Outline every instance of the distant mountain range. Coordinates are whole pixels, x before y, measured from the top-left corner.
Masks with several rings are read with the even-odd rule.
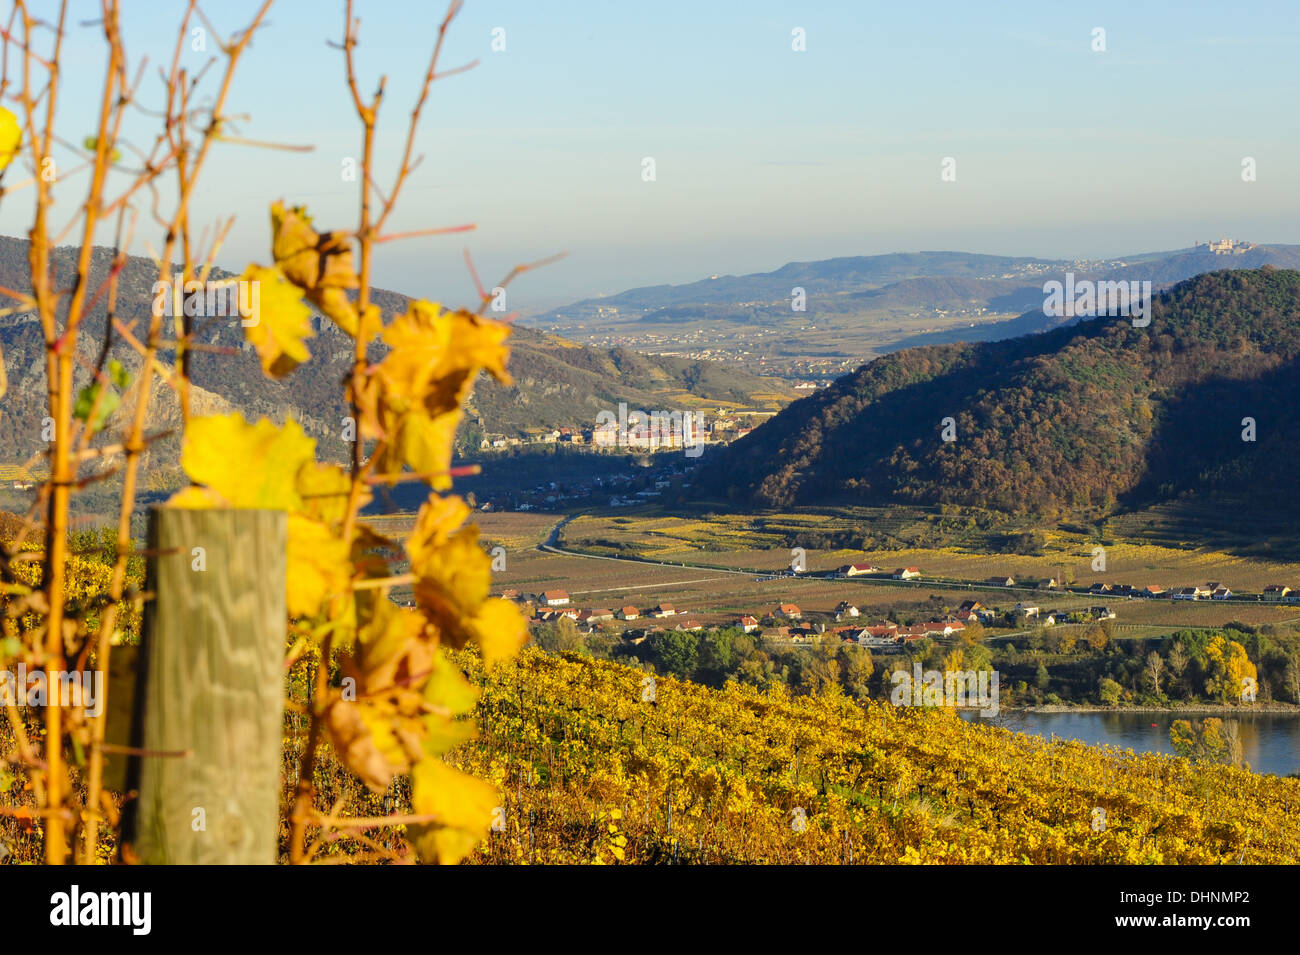
[[[957,252],[890,253],[864,257],[842,257],[810,262],[792,262],[772,272],[736,276],[726,275],[682,285],[660,285],[633,289],[609,296],[577,302],[559,312],[606,306],[652,309],[684,304],[724,304],[789,300],[793,287],[802,287],[811,295],[826,295],[877,288],[888,284],[922,277],[937,276],[947,278],[990,278],[1030,265],[1053,266],[1061,263],[1036,258],[997,256]]]
[[[1151,281],[1157,290],[1203,273],[1226,268],[1256,269],[1268,264],[1283,269],[1300,268],[1300,245],[1260,245],[1216,255],[1207,244],[1179,250],[1143,253],[1109,260],[1065,260],[943,252],[898,253],[790,263],[772,272],[710,278],[686,284],[643,287],[604,297],[582,300],[529,320],[543,328],[581,321],[589,331],[614,322],[661,326],[664,331],[694,323],[724,322],[736,326],[774,327],[790,320],[793,289],[802,289],[807,299],[801,321],[837,318],[852,324],[879,323],[882,316],[969,313],[971,320],[937,331],[924,328],[902,333],[883,343],[869,341],[867,352],[881,353],[920,344],[997,340],[1054,326],[1046,315],[1036,324],[1026,313],[1042,307],[1044,282],[1063,281],[1067,271],[1079,278]]]
[[[519,326],[511,339],[510,370],[516,382],[508,388],[482,376],[470,401],[458,441],[463,449],[475,449],[485,434],[521,435],[543,429],[594,424],[600,410],[616,409],[620,401],[649,410],[690,407],[718,403],[759,404],[773,409],[792,396],[782,385],[756,377],[737,365],[642,355],[622,349],[594,349]],[[239,410],[252,420],[263,415],[278,421],[292,415],[318,442],[324,455],[342,461],[349,451],[341,436],[341,420],[346,413],[339,384],[351,366],[352,340],[319,314],[314,321],[316,336],[306,341],[313,358],[279,382],[264,377],[257,356],[246,346],[238,319],[217,319],[199,336],[202,344],[236,349],[234,354],[193,352],[194,408],[199,413]],[[10,390],[0,403],[0,462],[18,463],[44,448],[40,423],[45,414],[44,341],[34,312],[0,317],[0,342]],[[120,275],[116,317],[143,336],[151,315],[156,268],[148,258],[131,257]],[[0,237],[0,285],[23,292],[30,290],[26,239]],[[101,300],[85,320],[79,341],[82,369],[76,387],[83,385],[102,341],[106,302]],[[179,408],[169,388],[160,385],[152,400],[148,431],[164,431],[179,424]],[[387,318],[406,309],[407,297],[376,289],[372,294]],[[97,289],[108,273],[113,257],[109,249],[93,250],[92,286]],[[66,277],[74,271],[75,248],[54,251],[55,274]],[[114,353],[134,375],[141,360],[119,336]],[[172,467],[178,449],[174,440],[158,444],[155,466]],[[212,279],[234,278],[230,272],[213,270]],[[167,349],[161,359],[169,365],[174,355]]]
[[[1293,476],[1300,462],[1294,411],[1300,407],[1300,272],[1269,267],[1211,272],[1190,278],[1155,297],[1150,326],[1136,329],[1128,318],[1075,319],[1048,330],[1041,309],[1001,327],[1019,338],[907,348],[877,359],[813,395],[796,402],[746,437],[706,458],[692,489],[693,499],[761,509],[813,504],[953,503],[1015,513],[1096,515],[1184,496],[1212,506],[1263,508],[1269,515],[1300,515]],[[1174,276],[1201,263],[1198,253],[1186,253],[1134,265],[1128,275]],[[1216,259],[1221,266],[1297,253],[1287,247]]]

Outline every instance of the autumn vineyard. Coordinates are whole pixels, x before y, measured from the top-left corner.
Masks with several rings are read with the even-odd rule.
[[[490,672],[469,652],[459,658],[484,693],[472,715],[479,735],[450,757],[463,770],[493,781],[502,795],[498,826],[471,858],[481,862],[637,862],[1169,864],[1295,863],[1299,822],[1287,807],[1300,806],[1300,780],[1266,777],[1226,766],[1194,766],[1185,759],[1126,753],[973,725],[942,709],[855,703],[838,693],[804,698],[731,686],[721,692],[667,678],[656,679],[651,702],[644,673],[614,664],[530,651]],[[1099,809],[1107,821],[1099,832]]]
[[[356,221],[327,222],[295,198],[262,197],[261,255],[236,275],[212,279],[231,222],[199,229],[190,212],[214,149],[300,149],[243,137],[232,79],[268,22],[268,0],[244,29],[218,35],[195,0],[182,4],[174,51],[146,74],[126,52],[120,0],[100,0],[93,27],[106,59],[91,131],[55,135],[68,9],[18,0],[1,27],[0,202],[31,201],[25,284],[0,288],[0,319],[26,324],[42,352],[13,393],[0,363],[0,397],[42,424],[39,450],[4,474],[30,496],[26,513],[0,513],[0,863],[115,866],[190,861],[176,846],[201,843],[204,861],[296,865],[883,865],[1263,865],[1300,863],[1300,779],[1242,767],[1240,740],[1215,717],[1173,724],[1178,757],[1029,735],[938,705],[891,701],[884,684],[929,658],[986,686],[995,658],[984,642],[998,626],[999,660],[1037,661],[1043,678],[1002,690],[1015,706],[1055,699],[1043,660],[1086,674],[1109,708],[1149,679],[1115,645],[1138,639],[1081,588],[1071,592],[1028,537],[1022,557],[1049,573],[1061,625],[1047,636],[1029,597],[995,615],[971,598],[959,630],[954,587],[1013,588],[965,577],[966,557],[934,547],[893,552],[952,562],[927,595],[914,567],[835,575],[831,555],[884,546],[856,515],[818,530],[822,516],[642,515],[642,544],[617,495],[604,512],[519,524],[517,581],[544,581],[527,599],[503,585],[475,514],[499,516],[460,485],[481,470],[458,457],[477,385],[512,386],[512,316],[488,314],[507,285],[546,260],[513,268],[489,291],[466,253],[476,295],[463,306],[375,289],[375,262],[390,242],[467,231],[470,225],[403,230],[394,214],[420,161],[415,141],[432,88],[461,69],[439,65],[458,0],[439,23],[395,159],[377,145],[387,80],[359,77],[360,16],[346,0],[335,89],[357,125]],[[787,508],[863,486],[867,478],[802,471],[818,455],[847,469],[861,454],[829,437],[930,358],[908,352],[871,365],[709,465],[701,486]],[[1292,715],[1297,637],[1282,600],[1243,609],[1235,631],[1181,624],[1177,675],[1204,675],[1188,700],[1170,698],[1164,656],[1149,654],[1153,700],[1236,711],[1257,701]],[[942,453],[981,475],[962,492],[987,503],[999,494],[1020,504],[1112,507],[1132,483],[1087,484],[1101,472],[1129,475],[1130,457],[1091,457],[1076,488],[1012,464],[1003,438]],[[227,409],[194,379],[194,363],[250,354],[258,379],[292,387],[296,375],[323,374],[341,410],[341,439],[291,415]],[[863,612],[891,614],[870,648],[822,612],[814,623],[783,597],[764,624],[737,605],[797,574],[753,569],[797,540],[828,566],[796,569],[815,595],[861,586]],[[746,647],[746,666],[696,668],[698,623],[632,636],[628,621],[676,615],[650,588],[700,585]],[[576,578],[595,652],[575,652],[581,610],[531,568],[546,560],[618,565],[637,582],[615,588]],[[145,321],[120,314],[129,250],[152,225],[151,263],[166,291]],[[922,504],[960,505],[958,464],[925,472],[908,459],[887,477],[926,491]],[[1269,343],[1286,341],[1297,276],[1260,274],[1234,290],[1267,289]],[[212,300],[245,308],[237,347],[208,336]],[[1018,347],[949,346],[944,374]],[[211,66],[194,73],[183,59],[195,29],[211,37]],[[77,173],[45,175],[53,147],[79,143]],[[164,528],[217,527],[233,527],[224,537],[160,541]],[[90,523],[77,504],[94,493],[112,497],[106,520]],[[253,821],[228,793],[258,790],[254,769],[267,779]],[[936,421],[950,395],[941,376],[921,390]],[[910,442],[907,415],[890,412],[873,428]],[[56,700],[61,688],[94,687],[97,706]],[[190,739],[154,748],[179,711]],[[1119,356],[1139,331],[1114,327],[1106,339]],[[827,442],[798,418],[826,407]],[[678,472],[642,492],[644,501],[684,485]],[[1156,560],[1121,541],[1115,559]],[[195,615],[178,623],[178,580]],[[122,133],[146,115],[152,139]],[[1069,546],[1091,547],[1092,527],[1082,527]],[[790,680],[790,662],[807,650],[808,667]],[[319,370],[342,354],[344,374]]]

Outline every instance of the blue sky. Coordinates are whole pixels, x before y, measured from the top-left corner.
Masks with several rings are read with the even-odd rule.
[[[479,59],[476,69],[435,84],[417,147],[425,156],[392,223],[396,231],[475,221],[475,233],[386,244],[377,259],[375,284],[459,305],[473,297],[461,250],[469,247],[488,285],[515,264],[566,251],[567,260],[517,280],[509,304],[524,311],[634,286],[777,268],[786,261],[931,248],[1049,256],[1101,256],[1180,247],[1225,233],[1258,242],[1300,242],[1300,135],[1293,117],[1300,100],[1300,20],[1289,3],[1122,2],[1118,3],[783,3],[755,0],[636,3],[467,1],[445,48],[444,68]],[[319,225],[345,228],[356,222],[356,184],[341,181],[342,159],[359,153],[359,129],[343,80],[341,53],[325,44],[342,34],[343,3],[278,0],[239,73],[229,102],[245,137],[315,145],[308,155],[220,145],[194,205],[195,222],[238,216],[220,263],[233,269],[268,256],[267,205],[276,197],[309,205]],[[443,8],[440,4],[360,0],[362,87],[369,92],[382,71],[390,77],[379,142],[380,182],[391,182],[409,114]],[[95,27],[74,27],[69,40],[60,133],[76,143],[91,131],[103,54]],[[157,67],[168,61],[182,2],[126,0],[128,55],[151,60],[141,100],[158,103]],[[216,28],[229,32],[248,21],[255,2],[207,3]],[[25,234],[30,206],[17,196],[0,206],[0,233]],[[151,120],[138,114],[128,130],[136,143],[151,142]],[[59,195],[66,215],[84,178],[68,179]],[[74,0],[72,22],[93,18],[97,4]],[[939,179],[943,157],[956,158],[956,182]],[[1258,181],[1242,182],[1241,161],[1255,158]],[[655,158],[657,181],[642,181],[642,158]],[[1093,28],[1105,28],[1106,52],[1091,51]],[[806,31],[806,52],[791,50],[795,27]],[[505,29],[505,52],[490,48],[495,27]],[[216,49],[186,53],[195,69]]]

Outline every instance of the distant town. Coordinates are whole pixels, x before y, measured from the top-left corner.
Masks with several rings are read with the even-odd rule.
[[[1118,619],[1117,611],[1104,603],[1076,609],[1045,609],[1033,599],[1018,600],[1012,607],[990,606],[976,599],[965,600],[953,611],[924,620],[901,618],[891,611],[882,619],[870,620],[852,601],[840,601],[836,606],[810,611],[790,602],[782,602],[704,624],[693,611],[666,602],[644,607],[632,605],[578,607],[566,590],[552,589],[531,593],[509,588],[499,595],[520,605],[534,625],[571,620],[580,634],[615,633],[633,645],[670,629],[692,631],[734,628],[778,642],[813,643],[830,633],[847,642],[886,652],[900,650],[913,641],[951,637],[972,628],[981,638],[987,629],[1017,631],[1061,625],[1100,623]],[[1087,588],[1072,588],[1056,577],[1018,582],[1010,576],[997,576],[978,581],[962,581],[926,576],[917,566],[886,570],[869,563],[852,563],[824,573],[797,573],[787,570],[758,579],[781,577],[867,578],[883,581],[965,585],[970,588],[1052,592],[1064,595],[1117,599],[1204,600],[1300,604],[1300,591],[1283,584],[1272,584],[1259,593],[1235,592],[1222,581],[1169,589],[1160,586],[1096,583]]]
[[[622,429],[617,422],[594,423],[589,426],[566,426],[531,430],[522,436],[509,436],[502,434],[485,434],[480,441],[479,450],[491,451],[533,445],[564,444],[606,451],[649,451],[676,450],[695,444],[725,444],[748,435],[760,420],[772,416],[773,412],[761,411],[730,412],[720,408],[713,417],[698,411],[665,413],[651,410],[645,414],[657,416],[654,421],[642,419]],[[801,394],[810,394],[824,384],[810,381],[797,383],[794,390]],[[671,417],[676,424],[672,428],[660,423],[660,417]],[[692,424],[689,430],[682,426],[682,421],[689,414]]]

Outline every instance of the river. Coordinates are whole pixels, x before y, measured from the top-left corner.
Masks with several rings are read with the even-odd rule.
[[[1128,712],[1032,713],[1005,711],[998,718],[985,719],[970,711],[963,711],[963,718],[998,724],[1015,731],[1048,738],[1054,735],[1094,745],[1110,745],[1139,752],[1161,752],[1173,755],[1169,732],[1171,723],[1178,718],[1195,719],[1201,716],[1180,716],[1176,714]],[[1234,717],[1238,721],[1244,760],[1256,772],[1283,775],[1300,772],[1300,713],[1260,713]]]

